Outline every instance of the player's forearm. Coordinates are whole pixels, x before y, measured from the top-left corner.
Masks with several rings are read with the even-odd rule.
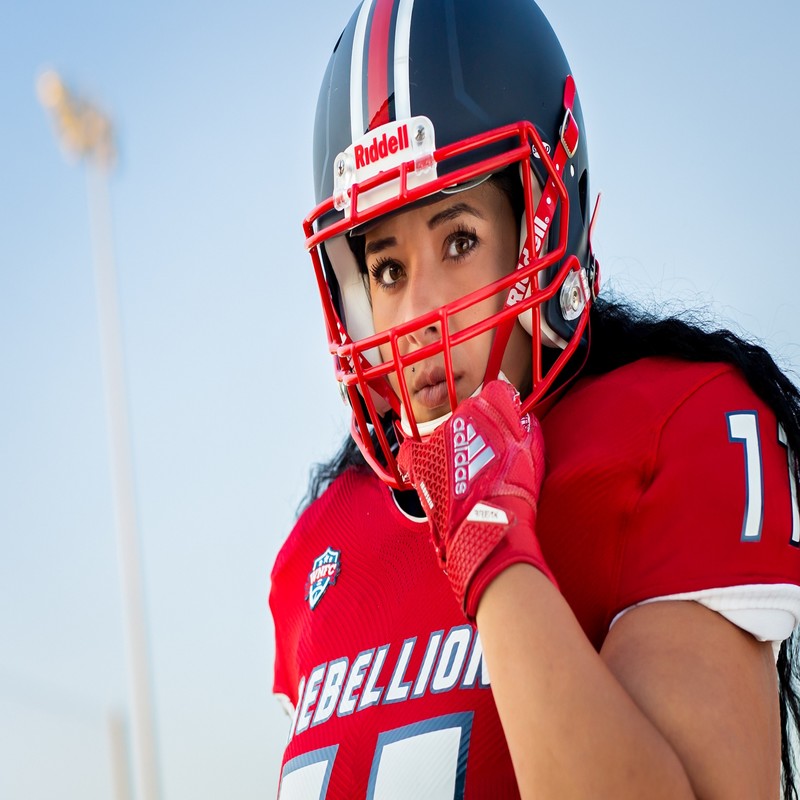
[[[494,694],[523,797],[615,799],[632,798],[695,798],[685,771],[672,747],[637,707],[589,643],[562,596],[545,576],[525,564],[506,569],[487,589],[479,606],[477,619]]]

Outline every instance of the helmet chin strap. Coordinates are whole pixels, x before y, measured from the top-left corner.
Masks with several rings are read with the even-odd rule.
[[[422,422],[418,422],[416,426],[419,433],[420,437],[426,437],[433,433],[438,427],[449,419],[452,416],[453,410],[435,419]],[[400,418],[398,424],[400,430],[405,437],[409,438],[413,436],[413,432],[411,426],[405,407],[402,403],[400,409]],[[482,382],[471,395],[471,397],[477,396],[483,388],[485,382]],[[495,378],[510,383],[507,377],[500,371]]]
[[[561,176],[567,163],[574,155],[578,146],[580,132],[572,111],[576,94],[575,80],[569,74],[565,83],[563,101],[565,113],[559,133],[559,139],[551,161],[557,173]],[[534,239],[533,258],[540,258],[551,225],[558,194],[555,181],[549,177],[542,191],[542,195],[536,208],[531,227]],[[484,381],[489,382],[499,375],[503,357],[514,326],[517,322],[517,318],[511,318],[505,323],[498,326],[487,365]],[[505,302],[505,309],[513,306],[530,295],[531,289],[531,278],[527,277],[510,289]],[[520,232],[524,238],[518,260],[517,269],[528,266],[531,256],[530,237],[526,229]],[[523,175],[523,184],[527,185],[531,179],[531,171]],[[522,223],[527,230],[527,218],[523,215]]]

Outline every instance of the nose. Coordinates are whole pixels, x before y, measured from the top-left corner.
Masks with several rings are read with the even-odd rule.
[[[447,302],[443,289],[443,283],[438,264],[429,262],[420,264],[411,272],[404,298],[402,314],[403,322],[410,322],[438,309]],[[435,318],[428,320],[421,326],[410,331],[406,337],[410,344],[418,348],[439,340],[441,336],[441,319]]]

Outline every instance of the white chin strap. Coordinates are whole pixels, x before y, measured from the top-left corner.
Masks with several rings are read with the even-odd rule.
[[[420,437],[426,437],[432,434],[436,429],[450,418],[453,412],[451,411],[435,419],[417,423],[417,427]],[[407,437],[413,437],[413,432],[408,417],[405,406],[401,403],[401,409],[399,425],[402,433]],[[483,381],[472,394],[471,397],[477,396],[483,388]],[[501,370],[498,375],[498,379],[510,383],[510,382]]]

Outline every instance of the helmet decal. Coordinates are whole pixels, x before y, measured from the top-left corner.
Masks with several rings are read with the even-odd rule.
[[[352,140],[356,141],[366,132],[384,125],[395,119],[411,117],[409,81],[409,45],[413,0],[365,0],[360,9],[355,29],[350,70],[350,123]]]
[[[413,161],[413,170],[406,174],[405,183],[406,188],[415,188],[433,180],[437,176],[433,154],[435,150],[435,134],[432,122],[424,116],[387,123],[372,129],[337,156],[333,164],[334,206],[349,216],[354,205],[362,212],[397,195],[400,179],[380,182],[375,188],[356,192],[352,191],[354,184],[361,186],[380,174],[399,167],[405,162]]]

